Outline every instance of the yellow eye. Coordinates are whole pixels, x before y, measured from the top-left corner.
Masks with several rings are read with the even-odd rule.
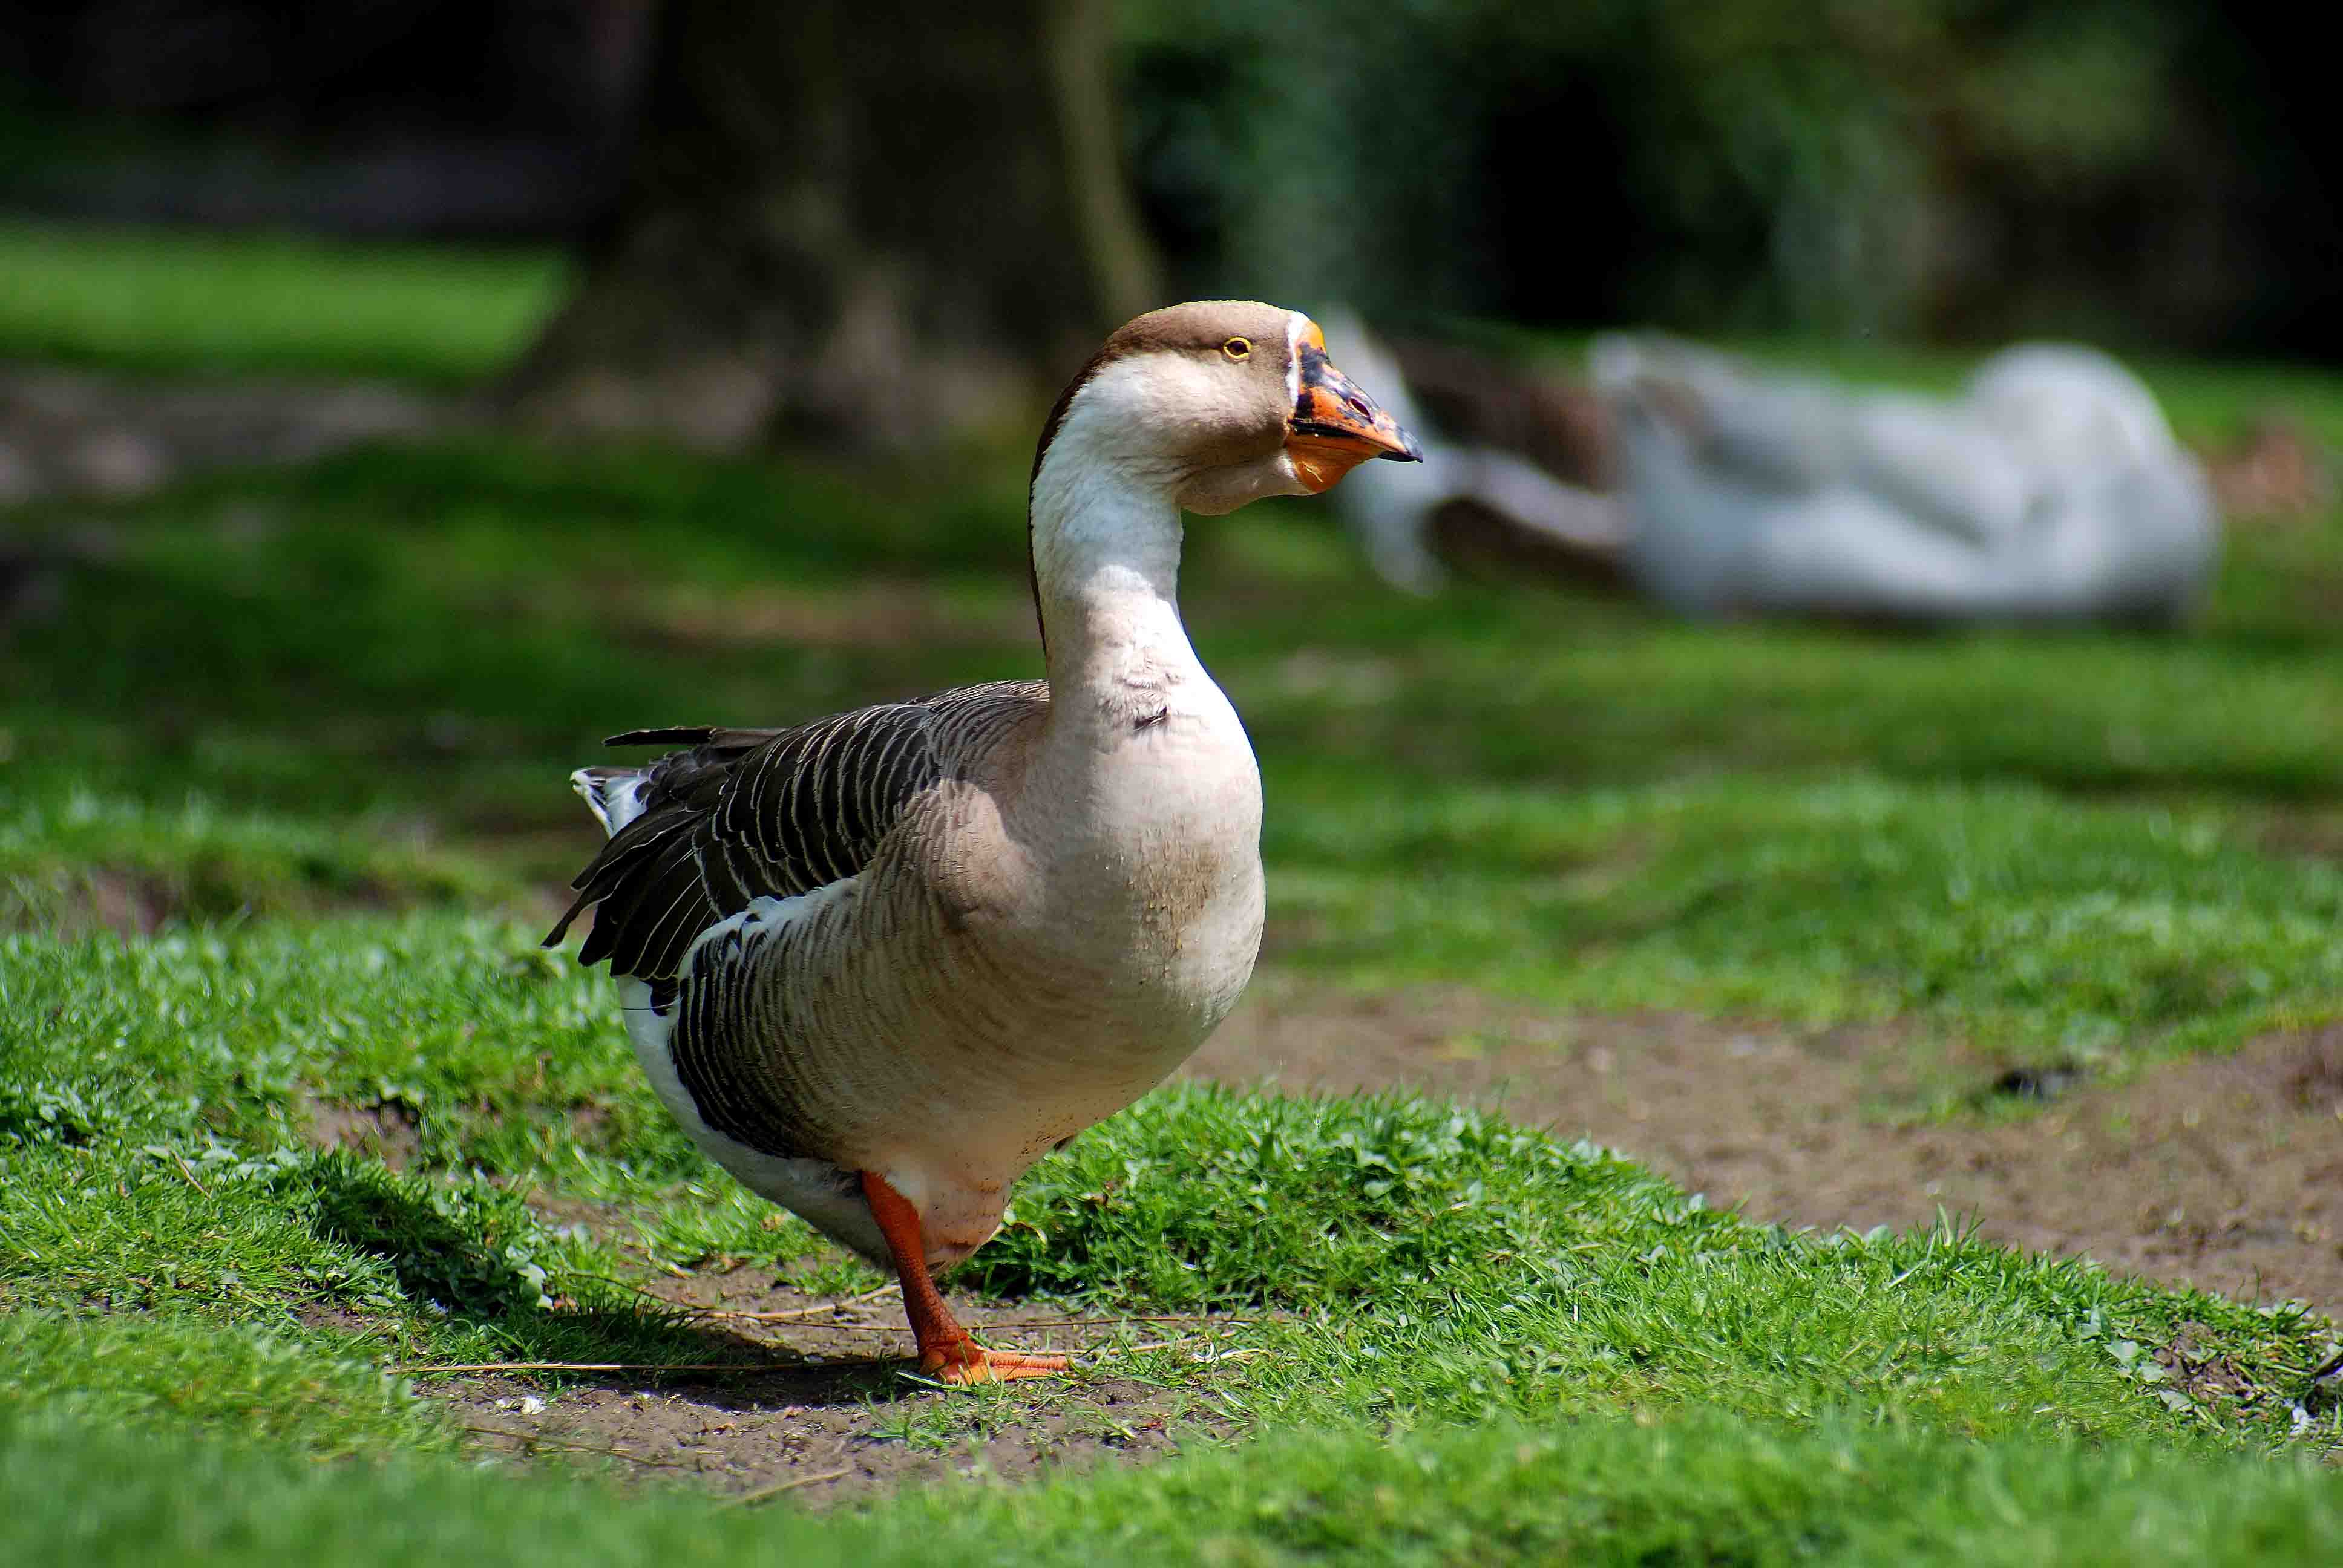
[[[1235,337],[1225,341],[1222,346],[1222,352],[1232,360],[1241,361],[1248,357],[1252,349],[1249,340],[1242,337]]]

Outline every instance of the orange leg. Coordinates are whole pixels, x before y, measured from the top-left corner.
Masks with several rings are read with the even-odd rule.
[[[875,1172],[863,1171],[860,1178],[866,1198],[896,1264],[908,1318],[919,1347],[920,1370],[949,1383],[963,1384],[1044,1376],[1067,1369],[1066,1357],[990,1350],[976,1342],[954,1317],[933,1282],[927,1266],[919,1215],[912,1205]]]

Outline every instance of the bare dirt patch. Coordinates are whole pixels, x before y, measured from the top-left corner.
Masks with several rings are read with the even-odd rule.
[[[184,917],[186,900],[166,879],[127,869],[96,866],[52,869],[45,877],[37,872],[16,878],[0,890],[0,930],[19,929],[49,930],[71,938],[104,930],[129,937],[151,937],[172,919]]]
[[[133,939],[151,938],[171,924],[192,925],[258,912],[274,916],[393,910],[443,900],[446,896],[425,886],[405,886],[369,877],[251,884],[241,879],[235,867],[197,860],[184,868],[158,869],[105,863],[36,865],[0,878],[0,931],[26,929],[71,939],[105,931]]]
[[[879,578],[834,588],[795,589],[768,584],[719,590],[698,584],[645,588],[631,583],[609,587],[608,623],[635,645],[679,651],[774,645],[846,650],[947,647],[981,648],[1021,646],[1031,637],[1031,614],[1022,599],[1000,603],[969,603],[925,579]]]
[[[1884,1116],[1912,1050],[1894,1029],[1811,1033],[1671,1015],[1559,1015],[1453,990],[1353,998],[1272,978],[1189,1065],[1191,1075],[1336,1092],[1400,1086],[1494,1107],[1518,1121],[1614,1147],[1755,1220],[1820,1227],[1926,1226],[1942,1211],[1974,1221],[1985,1236],[2028,1248],[2088,1255],[2117,1270],[2254,1300],[2298,1298],[2330,1314],[2343,1311],[2343,1028],[2260,1041],[2231,1058],[2170,1062],[2127,1083],[2044,1083],[2057,1098],[2034,1116],[1933,1121]],[[2004,1064],[1973,1063],[1980,1091],[2004,1074]]]
[[[1237,1424],[1187,1387],[1148,1378],[1148,1358],[1168,1352],[1194,1366],[1242,1348],[1243,1321],[1217,1314],[1075,1315],[1045,1306],[954,1298],[958,1318],[993,1347],[1071,1355],[1067,1375],[991,1390],[951,1390],[920,1377],[896,1286],[845,1296],[806,1292],[756,1260],[727,1259],[709,1268],[632,1287],[685,1315],[704,1352],[696,1370],[562,1371],[540,1367],[448,1376],[412,1368],[424,1392],[442,1401],[482,1456],[609,1463],[634,1479],[680,1481],[753,1502],[787,1495],[795,1505],[818,1506],[912,1483],[1022,1479],[1045,1469],[1160,1458],[1185,1442],[1232,1438]],[[412,1111],[393,1101],[352,1108],[313,1100],[302,1108],[307,1136],[316,1146],[360,1151],[402,1170],[420,1144]],[[549,1222],[608,1228],[617,1216],[602,1205],[533,1192],[528,1204]]]
[[[916,1376],[911,1339],[892,1290],[844,1299],[807,1295],[771,1279],[770,1271],[746,1267],[669,1282],[659,1293],[674,1304],[702,1309],[711,1361],[751,1360],[743,1370],[699,1373],[613,1372],[549,1392],[540,1379],[488,1375],[431,1384],[483,1455],[614,1462],[641,1478],[680,1481],[751,1502],[787,1495],[793,1505],[819,1507],[910,1483],[1020,1481],[1044,1470],[1160,1458],[1184,1442],[1232,1436],[1234,1425],[1184,1390],[1121,1372],[1139,1348],[1166,1344],[1204,1354],[1230,1325],[1072,1317],[1031,1308],[956,1299],[953,1310],[991,1345],[1073,1353],[1070,1375],[985,1391],[946,1391]]]
[[[392,1171],[404,1171],[420,1149],[417,1118],[407,1106],[387,1101],[357,1108],[311,1099],[303,1107],[307,1138],[318,1148],[345,1150],[376,1158]]]
[[[427,433],[451,417],[455,404],[387,384],[357,381],[249,377],[207,380],[113,375],[101,372],[12,366],[0,368],[0,506],[56,495],[130,496],[152,491],[188,472],[226,465],[304,461],[360,442],[411,438]]]

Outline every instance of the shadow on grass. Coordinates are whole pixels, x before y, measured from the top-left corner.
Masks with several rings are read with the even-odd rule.
[[[602,1291],[601,1298],[551,1293],[568,1287],[575,1271],[564,1239],[546,1231],[519,1197],[476,1177],[461,1181],[394,1171],[380,1163],[344,1151],[329,1151],[303,1164],[296,1176],[314,1205],[312,1225],[321,1239],[380,1260],[391,1269],[400,1292],[418,1307],[456,1325],[486,1329],[510,1360],[677,1362],[748,1360],[755,1347],[741,1339],[690,1324],[684,1315],[628,1294],[616,1282],[583,1282]]]
[[[786,1348],[707,1323],[618,1282],[578,1272],[563,1255],[565,1239],[546,1230],[518,1195],[479,1181],[456,1181],[399,1171],[347,1151],[328,1151],[301,1167],[298,1178],[315,1206],[312,1225],[321,1239],[379,1259],[393,1271],[401,1292],[427,1312],[443,1313],[452,1327],[487,1330],[502,1362],[624,1365],[626,1372],[578,1371],[559,1380],[574,1386],[636,1390],[650,1380],[709,1405],[747,1410],[776,1405],[856,1405],[906,1395],[899,1360],[810,1361]]]
[[[317,1207],[314,1225],[321,1238],[381,1259],[392,1266],[403,1292],[419,1303],[472,1320],[495,1321],[545,1306],[548,1270],[537,1257],[538,1234],[518,1199],[476,1183],[467,1187],[436,1185],[340,1151],[325,1152],[305,1169]]]

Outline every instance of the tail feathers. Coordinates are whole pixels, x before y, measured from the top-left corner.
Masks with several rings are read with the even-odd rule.
[[[572,772],[569,780],[608,835],[614,836],[642,811],[641,791],[647,779],[644,769],[615,767],[587,767]]]

